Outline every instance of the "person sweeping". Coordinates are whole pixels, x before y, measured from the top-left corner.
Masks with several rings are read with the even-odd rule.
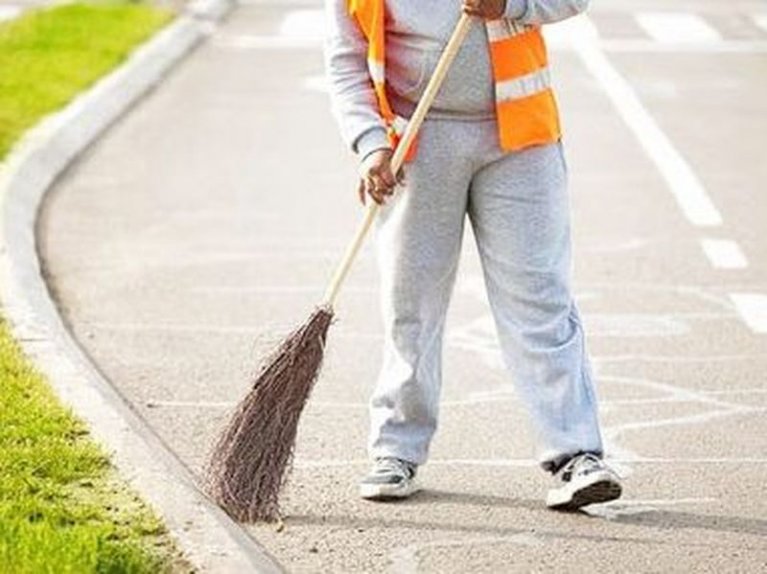
[[[588,0],[415,0],[325,0],[329,24],[325,54],[332,104],[343,138],[360,159],[359,199],[381,204],[375,227],[385,330],[384,359],[370,403],[371,428],[368,449],[373,469],[360,481],[360,496],[373,500],[404,498],[417,491],[416,472],[428,459],[429,446],[437,426],[445,317],[457,270],[465,222],[468,215],[478,246],[488,295],[499,336],[503,357],[539,437],[541,466],[555,477],[545,503],[553,509],[570,510],[620,497],[621,485],[617,474],[605,464],[594,387],[582,323],[570,286],[571,248],[567,172],[559,120],[541,27],[584,12]],[[392,173],[392,152],[423,91],[443,47],[462,11],[475,19],[417,137],[402,173]]]

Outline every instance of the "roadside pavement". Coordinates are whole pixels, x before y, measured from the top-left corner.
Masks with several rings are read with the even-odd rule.
[[[767,506],[763,498],[766,465],[767,273],[767,196],[760,192],[767,178],[762,139],[767,130],[767,23],[762,2],[680,1],[669,15],[667,3],[625,0],[594,8],[590,19],[551,29],[555,79],[564,115],[574,214],[575,283],[596,371],[609,456],[626,478],[626,498],[579,515],[554,514],[542,508],[547,479],[535,466],[529,428],[500,360],[470,231],[449,318],[440,431],[421,475],[426,491],[403,504],[377,505],[356,499],[356,481],[365,472],[366,404],[378,366],[381,339],[375,263],[368,244],[342,294],[324,371],[302,420],[293,475],[285,496],[286,527],[253,526],[254,536],[292,572],[638,571],[755,572],[767,565]],[[340,143],[323,88],[320,3],[258,2],[242,5],[169,79],[106,134],[59,183],[44,209],[39,231],[49,283],[76,337],[103,372],[187,465],[198,472],[229,407],[243,395],[258,359],[313,308],[361,213],[354,197],[355,163]]]

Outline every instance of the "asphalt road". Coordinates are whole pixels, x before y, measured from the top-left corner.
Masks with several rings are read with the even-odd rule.
[[[528,423],[501,365],[470,232],[449,317],[441,426],[421,478],[426,490],[406,503],[383,505],[358,500],[355,483],[365,471],[366,401],[379,365],[381,330],[377,307],[377,277],[371,248],[365,248],[340,299],[324,371],[302,421],[293,476],[285,495],[285,529],[257,525],[252,532],[291,572],[526,572],[530,571],[751,572],[767,570],[767,439],[767,242],[762,231],[767,227],[767,5],[754,1],[621,1],[595,4],[589,18],[551,29],[554,75],[564,116],[574,213],[575,283],[596,371],[609,457],[626,478],[624,499],[577,515],[560,515],[543,509],[547,478],[535,467]],[[361,214],[354,198],[355,165],[338,138],[323,90],[319,2],[245,3],[161,86],[113,128],[61,181],[45,208],[39,231],[52,287],[76,336],[108,377],[192,469],[199,469],[228,408],[244,393],[258,358],[313,309]]]

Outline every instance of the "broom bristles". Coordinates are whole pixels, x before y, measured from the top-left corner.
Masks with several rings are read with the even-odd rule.
[[[205,490],[230,515],[242,522],[271,521],[279,518],[279,495],[290,468],[299,419],[321,367],[328,329],[333,317],[332,309],[328,306],[318,308],[306,321],[284,340],[263,364],[248,394],[242,399],[216,443],[205,472]]]

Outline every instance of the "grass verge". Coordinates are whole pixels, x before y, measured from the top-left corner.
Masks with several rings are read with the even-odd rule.
[[[136,3],[107,3],[89,4],[77,3],[56,6],[50,9],[35,11],[0,26],[0,149],[1,159],[21,134],[32,126],[43,116],[63,106],[77,94],[124,60],[133,48],[167,22],[171,16],[169,12]]]
[[[187,571],[191,569],[179,556],[163,525],[118,476],[103,451],[91,438],[85,425],[59,403],[40,374],[31,367],[10,335],[7,323],[0,317],[0,573],[149,573]],[[63,5],[27,14],[0,27],[0,161],[24,132],[45,116],[61,107],[125,59],[131,50],[170,20],[172,14],[142,4],[104,3]]]

